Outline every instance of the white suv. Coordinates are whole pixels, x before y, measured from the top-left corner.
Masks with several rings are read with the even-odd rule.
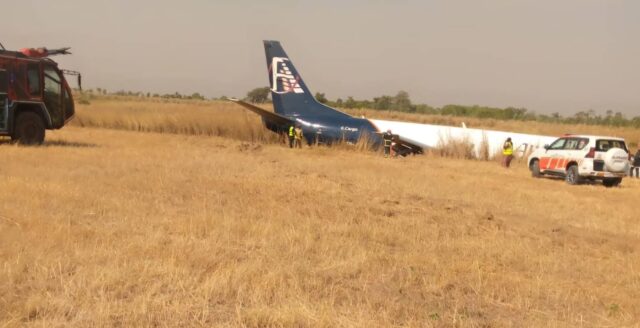
[[[577,135],[565,135],[552,143],[533,152],[528,158],[529,167],[533,177],[539,177],[544,174],[564,177],[566,182],[573,185],[581,183],[586,179],[593,180],[602,180],[603,184],[608,187],[617,186],[630,169],[629,154],[624,139],[612,137]]]

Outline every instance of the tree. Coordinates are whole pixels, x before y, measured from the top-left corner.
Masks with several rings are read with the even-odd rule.
[[[376,97],[373,99],[374,103],[374,109],[383,110],[387,110],[391,109],[394,99],[393,98],[389,96],[384,95],[380,97]]]
[[[270,92],[270,88],[268,87],[260,87],[252,90],[247,93],[247,97],[245,99],[250,102],[255,103],[264,103],[268,101],[268,99]]]
[[[324,93],[316,92],[315,97],[315,99],[319,102],[324,104],[328,103],[328,99],[326,97]]]
[[[408,92],[404,91],[399,91],[396,96],[395,96],[393,109],[401,111],[411,111],[412,109],[412,104]]]
[[[200,100],[204,100],[205,98],[205,97],[201,95],[197,92],[195,93],[194,93],[189,97],[192,99]]]
[[[346,101],[344,105],[345,108],[356,108],[357,106],[357,104],[353,97],[349,96]]]

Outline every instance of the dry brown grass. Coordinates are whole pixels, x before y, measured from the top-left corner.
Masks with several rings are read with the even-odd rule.
[[[111,98],[97,98],[89,105],[78,105],[78,114],[72,125],[86,127],[112,128],[125,130],[192,135],[221,136],[250,142],[271,143],[283,142],[277,136],[263,128],[259,117],[228,101],[197,101],[135,98],[129,97],[115,97]],[[556,136],[568,133],[606,135],[624,137],[632,148],[640,142],[640,129],[628,128],[617,128],[604,126],[560,124],[523,121],[508,121],[407,113],[361,109],[343,109],[351,115],[380,119],[408,121],[412,122],[458,126],[464,122],[470,127]],[[448,141],[436,154],[448,154],[452,149],[456,149],[454,157],[467,157],[466,148],[454,142],[450,146]],[[366,140],[355,148],[362,150],[371,148]],[[481,154],[481,159],[485,159],[494,154]],[[265,109],[271,109],[270,105],[263,105]]]
[[[70,127],[48,134],[47,146],[31,148],[0,143],[4,164],[0,174],[5,184],[0,203],[0,326],[245,326],[252,327],[493,326],[634,326],[640,317],[640,273],[638,211],[632,206],[640,195],[640,181],[626,179],[620,188],[605,189],[600,185],[569,186],[559,180],[530,178],[524,166],[505,171],[497,163],[423,156],[384,160],[376,153],[324,148],[289,149],[277,144],[251,143],[227,138]]]
[[[88,105],[78,105],[76,118],[72,121],[72,125],[83,127],[93,127],[117,129],[134,131],[192,135],[217,136],[223,136],[245,141],[267,143],[278,142],[277,136],[262,127],[261,121],[257,115],[248,112],[233,103],[226,101],[170,101],[158,98],[146,99],[139,99],[126,97],[119,99],[103,99],[99,98]]]

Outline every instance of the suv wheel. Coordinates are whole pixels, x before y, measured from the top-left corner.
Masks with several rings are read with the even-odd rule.
[[[537,178],[541,177],[541,174],[538,160],[534,160],[530,167],[530,172],[531,170],[532,177]]]
[[[577,185],[581,183],[582,179],[579,174],[577,165],[571,165],[567,170],[565,180],[568,184],[573,185]]]
[[[608,179],[603,179],[603,185],[606,187],[612,187],[617,186],[621,183],[622,179],[623,178],[606,178]]]
[[[29,111],[19,113],[16,119],[13,133],[11,137],[12,140],[21,144],[31,145],[43,143],[45,136],[45,127],[43,122],[39,115],[33,112],[27,112]]]

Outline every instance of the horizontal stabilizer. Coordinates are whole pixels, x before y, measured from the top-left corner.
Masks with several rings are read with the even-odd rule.
[[[241,100],[233,98],[229,100],[232,101],[259,115],[267,122],[281,126],[290,126],[294,124],[294,121],[286,117],[259,107]]]

